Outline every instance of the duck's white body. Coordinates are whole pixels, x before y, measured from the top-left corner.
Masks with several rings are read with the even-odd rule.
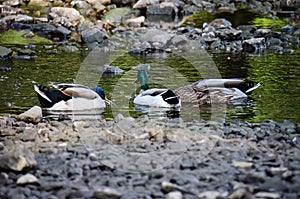
[[[63,100],[53,105],[52,107],[48,108],[47,109],[51,111],[81,111],[88,110],[105,108],[106,106],[105,101],[103,100],[99,97],[93,99],[79,98],[74,97],[74,98],[71,99],[67,101],[63,101]]]
[[[174,93],[174,97],[172,94],[173,93],[171,90],[167,89],[152,88],[144,91],[142,89],[141,92],[135,97],[134,102],[135,104],[152,107],[156,107],[173,108],[178,108],[181,106],[181,102],[179,98]],[[167,101],[173,100],[172,99],[176,101],[178,103],[168,103]],[[164,94],[167,94],[168,91],[171,95],[172,96],[166,96],[165,98]]]
[[[51,111],[83,111],[88,110],[106,108],[106,103],[105,99],[101,98],[99,93],[92,90],[85,86],[78,84],[71,84],[67,83],[65,84],[52,84],[51,87],[53,88],[47,87],[39,87],[34,84],[34,89],[37,93],[41,104],[44,109]],[[104,97],[104,92],[101,87],[100,87]]]

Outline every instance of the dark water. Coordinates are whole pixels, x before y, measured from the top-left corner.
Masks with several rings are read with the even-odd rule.
[[[295,122],[300,122],[300,108],[299,104],[300,94],[300,73],[299,66],[300,54],[297,50],[293,55],[284,55],[272,54],[261,56],[252,56],[221,54],[211,54],[212,59],[220,73],[222,78],[242,78],[246,77],[262,84],[252,95],[252,99],[239,104],[216,107],[199,107],[189,104],[184,104],[180,114],[184,120],[199,119],[210,119],[211,117],[219,114],[227,119],[243,119],[252,122],[259,122],[269,119],[281,122],[285,119]],[[34,105],[39,105],[35,92],[33,90],[33,80],[43,85],[52,82],[73,82],[88,53],[86,52],[80,52],[69,54],[59,52],[56,54],[49,53],[51,50],[40,49],[40,52],[35,60],[20,60],[4,61],[0,62],[1,67],[11,67],[11,71],[0,71],[1,90],[0,107],[0,113],[13,115],[21,113]],[[178,86],[196,81],[202,78],[202,74],[196,70],[184,59],[177,55],[168,54],[156,55],[145,57],[136,57],[125,53],[120,57],[115,60],[110,64],[121,68],[125,71],[123,74],[115,76],[103,76],[99,79],[98,84],[102,85],[106,92],[107,96],[115,102],[113,106],[105,109],[104,116],[108,120],[120,113],[136,117],[145,114],[136,110],[132,102],[136,92],[138,92],[138,85],[135,83],[136,79],[136,70],[132,69],[132,66],[146,63],[151,65],[150,76],[150,87],[169,87],[174,88]],[[161,111],[147,114],[151,117],[157,118],[166,116],[165,111]]]

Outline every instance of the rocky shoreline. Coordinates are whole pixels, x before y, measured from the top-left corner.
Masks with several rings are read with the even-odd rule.
[[[134,198],[229,198],[233,199],[244,198],[300,198],[300,125],[286,121],[279,123],[272,121],[266,121],[262,123],[250,123],[242,121],[237,121],[220,123],[204,121],[183,122],[173,119],[162,121],[154,121],[145,117],[136,119],[119,115],[112,121],[99,120],[89,121],[80,120],[73,122],[69,120],[57,121],[39,117],[35,114],[32,117],[21,115],[16,118],[5,116],[0,117],[0,166],[1,170],[0,187],[0,198]]]
[[[253,1],[249,4],[244,1],[227,2],[211,1],[165,2],[159,3],[153,0],[127,1],[112,1],[94,0],[65,2],[59,1],[50,2],[41,0],[23,1],[4,1],[1,6],[0,32],[12,35],[13,32],[6,33],[9,29],[19,31],[21,37],[30,39],[24,49],[16,48],[8,48],[3,45],[0,49],[0,59],[9,59],[13,58],[26,59],[34,59],[36,55],[35,49],[37,44],[44,44],[57,46],[58,52],[77,52],[82,45],[89,50],[105,47],[111,50],[123,48],[141,53],[141,54],[163,49],[169,52],[175,51],[188,41],[193,40],[199,42],[199,48],[215,52],[223,52],[232,53],[243,52],[257,54],[267,52],[285,54],[291,54],[299,45],[300,26],[299,21],[299,1]],[[279,18],[276,16],[290,11],[290,24],[279,27],[277,31],[252,25],[242,25],[235,27],[228,21],[224,19],[216,19],[203,24],[185,23],[188,17],[198,11],[217,12],[233,12],[239,9],[247,9],[262,16],[272,16],[269,20]],[[161,21],[153,22],[146,19],[152,16],[169,16],[181,19],[176,22],[165,22]],[[34,42],[38,35],[49,40],[43,40]],[[276,23],[270,21],[260,23]],[[1,43],[6,43],[3,37]],[[30,11],[30,8],[37,11]]]

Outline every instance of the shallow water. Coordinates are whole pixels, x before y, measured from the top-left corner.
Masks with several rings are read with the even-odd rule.
[[[189,104],[183,104],[180,115],[183,120],[223,118],[230,119],[244,119],[251,122],[259,122],[269,119],[281,122],[285,119],[295,122],[300,122],[300,109],[299,102],[300,94],[299,79],[300,75],[299,66],[300,54],[297,50],[293,55],[285,55],[271,54],[260,56],[252,56],[225,54],[211,54],[212,59],[220,73],[222,78],[247,78],[263,84],[251,95],[252,99],[228,105],[201,107]],[[78,71],[84,62],[88,52],[83,51],[71,54],[59,52],[53,55],[53,49],[40,49],[40,52],[35,60],[23,60],[1,61],[1,67],[11,67],[11,71],[0,71],[1,90],[0,107],[0,114],[18,114],[35,105],[39,105],[36,94],[33,89],[33,80],[43,85],[52,82],[72,82],[78,76]],[[175,88],[198,80],[202,78],[203,74],[199,73],[191,64],[177,54],[163,54],[144,57],[136,57],[125,53],[120,57],[114,60],[111,65],[119,67],[126,71],[122,74],[114,76],[102,76],[97,83],[104,87],[108,98],[113,100],[114,104],[110,107],[106,108],[103,114],[106,119],[110,120],[119,113],[136,117],[146,114],[135,108],[132,102],[135,95],[138,91],[138,85],[135,81],[137,72],[132,67],[142,63],[151,64],[151,69],[149,73],[150,79],[150,87],[166,87]],[[166,111],[148,113],[149,117],[162,119],[166,117]],[[101,64],[97,67],[101,68]]]

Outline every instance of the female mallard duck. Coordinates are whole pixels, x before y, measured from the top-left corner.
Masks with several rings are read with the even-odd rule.
[[[139,69],[138,72],[138,81],[140,82],[141,86],[141,90],[139,94],[135,97],[134,102],[135,104],[140,105],[152,107],[177,108],[181,107],[181,102],[178,96],[171,90],[170,89],[156,88],[149,89],[148,84],[148,76],[147,71],[143,69]]]
[[[105,98],[105,96],[103,88],[97,85],[94,91],[85,86],[79,84],[63,83],[61,84],[51,84],[51,87],[34,85],[34,90],[38,93],[38,98],[42,107],[48,110],[53,111],[81,111],[93,109],[98,109],[106,107],[108,102]]]
[[[204,79],[206,80],[201,80],[194,83],[190,85],[178,88],[179,89],[174,90],[181,98],[182,102],[191,103],[197,103],[200,105],[215,103],[226,103],[232,100],[243,98],[247,98],[252,92],[254,90],[260,86],[260,83],[256,84],[250,80],[244,79]]]

